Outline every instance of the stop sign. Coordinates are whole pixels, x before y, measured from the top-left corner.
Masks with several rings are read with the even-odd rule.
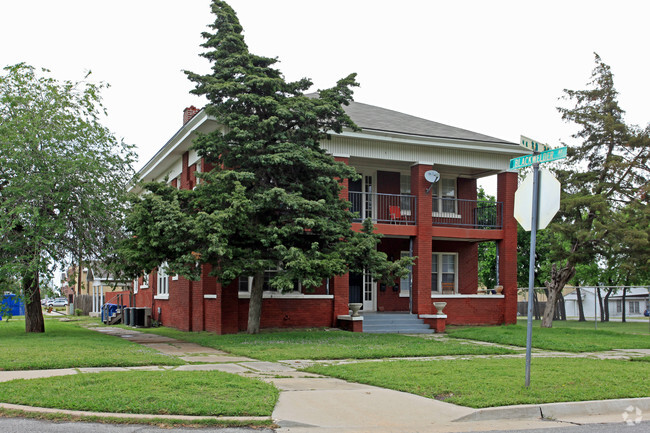
[[[537,229],[544,229],[551,221],[559,209],[560,201],[560,184],[550,171],[543,169],[539,169],[539,193],[538,210]],[[532,217],[533,173],[530,173],[519,186],[515,193],[514,212],[514,217],[526,231],[531,231]]]

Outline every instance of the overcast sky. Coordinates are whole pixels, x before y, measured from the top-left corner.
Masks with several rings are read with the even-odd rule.
[[[562,122],[556,109],[563,89],[584,89],[594,65],[594,51],[611,66],[628,122],[645,126],[650,120],[650,92],[647,19],[650,15],[650,1],[540,1],[330,0],[326,1],[284,0],[230,0],[245,30],[245,38],[252,53],[279,58],[278,66],[289,80],[312,77],[316,89],[329,87],[351,72],[357,72],[361,87],[354,92],[356,100],[516,142],[521,133],[554,146],[569,140],[573,129]],[[198,56],[205,26],[214,21],[209,0],[18,0],[0,2],[0,65],[22,62],[51,69],[57,78],[79,80],[91,69],[93,80],[108,82],[112,87],[103,94],[109,114],[106,123],[118,137],[137,145],[140,168],[181,126],[183,108],[191,105],[202,106],[206,102],[189,94],[192,85],[181,71],[207,72],[209,64]]]

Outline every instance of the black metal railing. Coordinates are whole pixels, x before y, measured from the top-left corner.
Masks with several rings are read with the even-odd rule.
[[[349,200],[351,203],[351,210],[355,215],[354,221],[358,222],[370,217],[375,223],[415,225],[415,218],[417,210],[416,205],[416,196],[405,194],[393,194],[373,193],[355,192],[351,191],[349,194]]]
[[[498,229],[502,228],[503,203],[484,200],[471,200],[433,197],[432,226],[448,226],[481,229]],[[351,210],[355,215],[354,221],[359,222],[370,217],[374,223],[416,225],[417,201],[416,196],[405,194],[366,193],[349,191],[349,199],[351,206]]]
[[[433,197],[433,225],[454,226],[458,227],[484,229],[500,229],[502,226],[503,203],[499,202],[493,202],[485,200],[470,200],[447,198],[437,198]]]

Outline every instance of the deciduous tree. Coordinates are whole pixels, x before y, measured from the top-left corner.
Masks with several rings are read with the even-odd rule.
[[[120,142],[100,121],[105,113],[99,92],[106,86],[88,82],[59,81],[49,76],[49,71],[36,69],[23,63],[5,68],[0,76],[0,204],[0,279],[20,278],[26,306],[26,332],[44,332],[44,326],[40,302],[39,283],[42,275],[51,272],[53,263],[83,254],[89,258],[101,254],[121,233],[122,193],[132,175],[131,164],[134,159],[133,147]]]

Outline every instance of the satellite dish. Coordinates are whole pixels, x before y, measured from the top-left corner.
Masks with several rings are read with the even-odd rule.
[[[433,170],[429,170],[424,173],[424,176],[427,181],[431,183],[435,183],[440,179],[440,175],[437,171]]]

